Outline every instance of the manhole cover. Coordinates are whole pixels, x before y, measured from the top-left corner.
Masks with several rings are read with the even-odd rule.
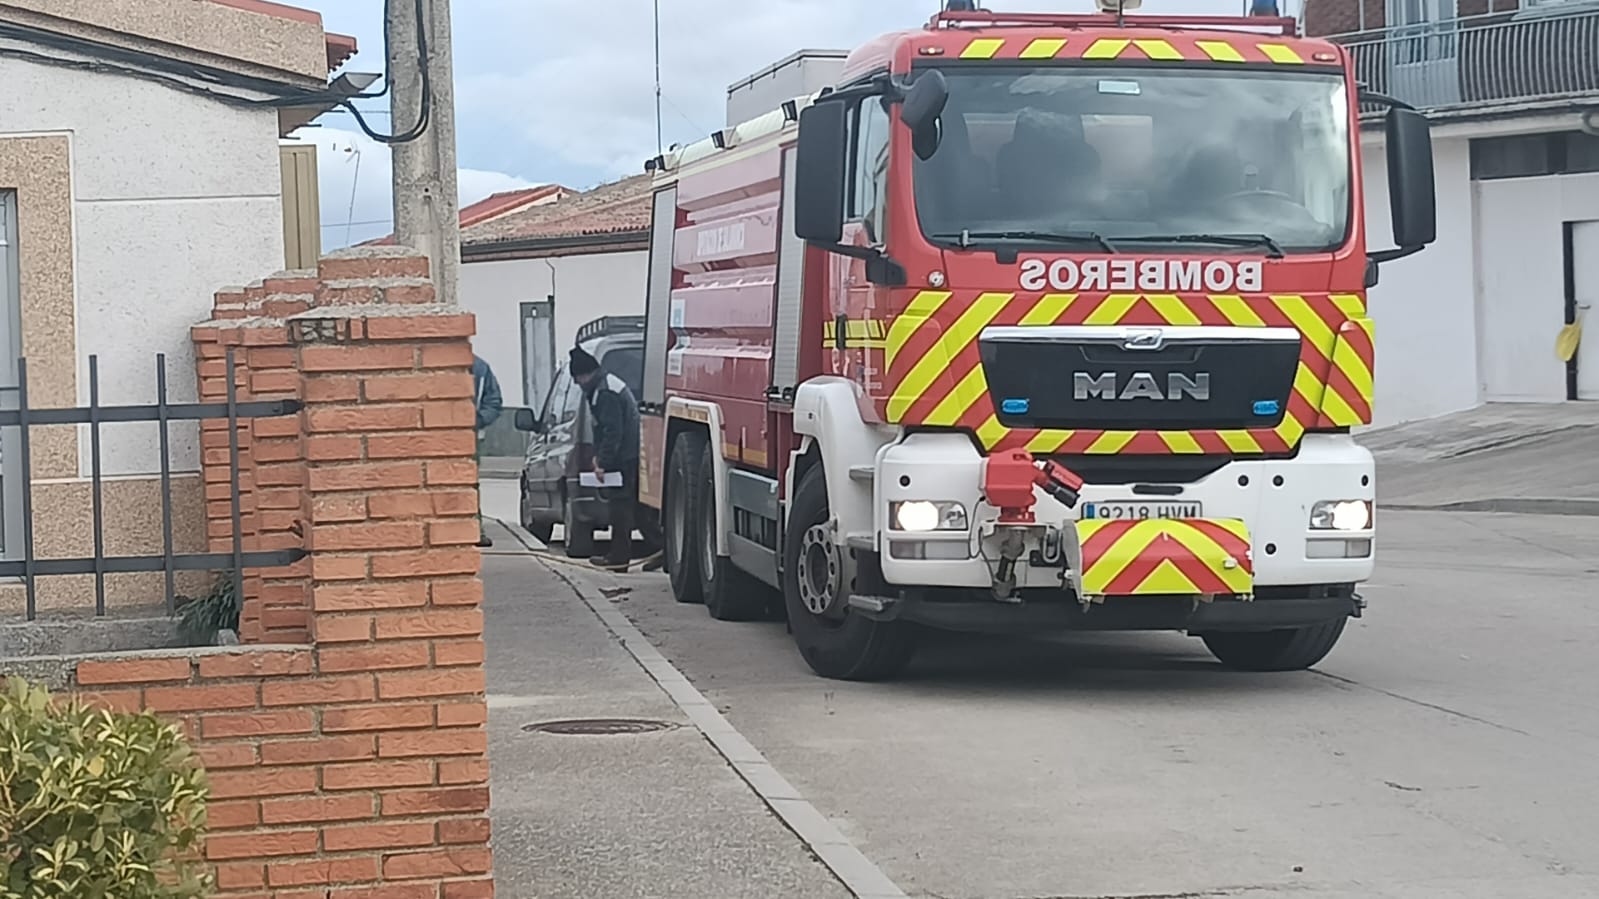
[[[522,727],[525,732],[583,736],[594,735],[632,735],[657,732],[675,729],[679,725],[669,722],[645,719],[615,719],[599,718],[550,721],[529,724]]]

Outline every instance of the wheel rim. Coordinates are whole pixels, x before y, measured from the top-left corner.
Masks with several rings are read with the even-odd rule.
[[[672,491],[670,500],[671,508],[670,520],[671,532],[668,536],[671,556],[675,564],[685,556],[686,526],[686,498],[682,484]]]
[[[820,617],[836,614],[841,605],[842,591],[842,563],[838,548],[830,538],[830,530],[824,525],[815,525],[804,533],[798,559],[797,577],[801,602],[810,614]]]

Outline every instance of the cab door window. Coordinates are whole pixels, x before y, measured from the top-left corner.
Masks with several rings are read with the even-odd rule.
[[[573,383],[566,366],[562,366],[558,372],[553,382],[545,403],[541,418],[544,425],[545,433],[562,422],[562,410],[567,401],[569,390]]]
[[[872,244],[880,245],[885,241],[887,225],[887,192],[889,165],[889,140],[891,120],[881,98],[869,98],[860,102],[851,118],[853,175],[849,192],[848,215],[850,220],[862,223]]]

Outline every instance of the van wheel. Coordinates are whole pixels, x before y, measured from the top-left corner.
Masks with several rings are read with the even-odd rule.
[[[520,518],[522,527],[543,544],[548,545],[553,535],[554,521],[540,520],[534,516],[529,487],[524,476],[520,481]]]
[[[679,433],[673,442],[667,477],[665,510],[663,516],[664,560],[674,596],[679,603],[700,603],[705,596],[696,561],[701,530],[694,525],[697,520],[696,484],[707,441],[703,432],[690,430]]]
[[[569,499],[563,503],[565,509],[563,525],[565,554],[570,558],[587,560],[594,555],[594,526],[576,521],[576,515]]]
[[[1317,664],[1332,650],[1344,631],[1348,619],[1340,619],[1308,627],[1261,632],[1211,633],[1200,635],[1208,649],[1225,666],[1243,671],[1272,672],[1303,670]]]
[[[827,529],[830,516],[824,471],[819,464],[806,472],[795,492],[785,543],[784,598],[791,632],[803,658],[816,674],[833,679],[864,681],[890,679],[902,672],[915,653],[917,632],[909,623],[874,621],[849,608],[843,554],[846,550],[835,543]]]
[[[733,565],[728,557],[719,556],[716,551],[717,534],[713,451],[701,452],[701,460],[695,495],[699,524],[697,565],[702,597],[712,618],[723,621],[750,621],[765,617],[769,607],[772,591],[767,585]]]

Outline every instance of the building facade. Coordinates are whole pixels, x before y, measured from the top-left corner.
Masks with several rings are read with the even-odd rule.
[[[1350,48],[1362,85],[1423,109],[1432,121],[1439,214],[1439,240],[1422,254],[1385,266],[1370,298],[1378,336],[1377,414],[1380,424],[1430,417],[1488,402],[1548,402],[1599,399],[1599,321],[1587,307],[1599,303],[1599,3],[1567,0],[1307,0],[1303,20],[1308,34],[1330,37]],[[1369,239],[1378,248],[1388,240],[1384,144],[1375,116],[1362,139]],[[1568,362],[1556,355],[1556,340],[1564,326],[1587,316],[1589,338]]]

